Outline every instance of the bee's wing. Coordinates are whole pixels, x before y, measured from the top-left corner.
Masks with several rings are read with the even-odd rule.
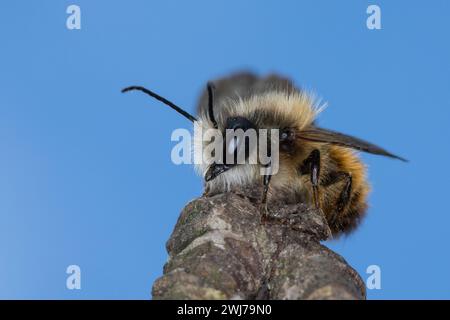
[[[312,127],[305,130],[299,132],[299,137],[300,139],[317,142],[327,143],[331,144],[350,148],[374,154],[381,155],[401,160],[406,162],[407,160],[403,158],[393,154],[382,148],[378,146],[358,138],[334,131],[326,129],[316,127]]]
[[[214,94],[215,98],[214,108],[218,116],[223,113],[223,110],[231,106],[230,101],[242,99],[245,100],[255,95],[263,94],[269,91],[273,91],[290,93],[299,91],[299,88],[296,88],[293,82],[287,78],[274,74],[263,77],[261,77],[251,72],[242,71],[226,77],[215,79],[211,82],[215,85],[215,90]],[[208,102],[208,91],[204,90],[201,95],[197,107],[198,114],[207,114]]]

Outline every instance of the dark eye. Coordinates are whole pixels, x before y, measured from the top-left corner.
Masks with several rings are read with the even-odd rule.
[[[295,137],[294,130],[291,128],[285,128],[280,131],[280,142],[289,142],[293,141]]]
[[[237,129],[241,129],[245,131],[251,128],[255,128],[255,127],[251,121],[244,117],[237,116],[235,117],[231,117],[227,119],[226,124],[226,129],[231,129],[235,130]]]
[[[280,140],[280,149],[284,151],[290,153],[294,152],[295,148],[295,133],[294,129],[290,128],[281,129],[279,134]]]

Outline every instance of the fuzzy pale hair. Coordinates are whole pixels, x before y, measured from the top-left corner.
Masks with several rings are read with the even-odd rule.
[[[209,130],[218,130],[220,135],[223,132],[227,117],[241,116],[251,120],[259,128],[276,128],[280,129],[284,126],[294,127],[299,131],[304,129],[311,125],[318,114],[325,107],[320,105],[313,95],[302,92],[294,92],[288,93],[280,91],[273,91],[258,95],[254,95],[246,99],[239,98],[235,100],[230,99],[216,108],[221,112],[215,112],[215,116],[218,123],[218,129],[214,129],[207,114],[201,114],[199,120],[196,125],[200,126],[203,131]],[[225,172],[206,184],[206,190],[213,192],[225,192],[239,186],[251,184],[261,179],[261,175],[260,166],[256,164],[243,164],[235,167]],[[200,154],[205,146],[210,142],[206,142],[198,136],[194,141],[194,156],[204,160],[196,164],[196,170],[201,176],[205,175],[212,160],[205,154]],[[288,179],[277,179],[275,174],[272,183],[272,188],[284,187],[284,182],[282,186],[280,181],[300,183],[300,179],[294,179],[293,172],[285,172],[287,168],[281,165],[279,175],[292,177]],[[295,189],[302,187],[298,186]]]

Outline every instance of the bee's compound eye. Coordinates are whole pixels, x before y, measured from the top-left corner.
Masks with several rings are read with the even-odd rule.
[[[283,141],[287,141],[293,139],[294,135],[294,133],[292,129],[290,128],[284,128],[286,129],[282,129],[280,133],[280,140]]]
[[[228,118],[226,122],[226,129],[232,129],[234,130],[241,129],[245,131],[251,128],[255,128],[254,124],[246,118],[244,117],[237,116],[233,116],[233,117]]]

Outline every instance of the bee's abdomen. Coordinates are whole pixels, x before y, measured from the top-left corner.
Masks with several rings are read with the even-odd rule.
[[[349,233],[357,227],[366,213],[367,207],[367,198],[370,188],[367,179],[365,166],[354,152],[345,148],[330,145],[326,153],[326,157],[322,163],[321,190],[322,208],[328,221],[330,228],[334,235],[342,233]]]

